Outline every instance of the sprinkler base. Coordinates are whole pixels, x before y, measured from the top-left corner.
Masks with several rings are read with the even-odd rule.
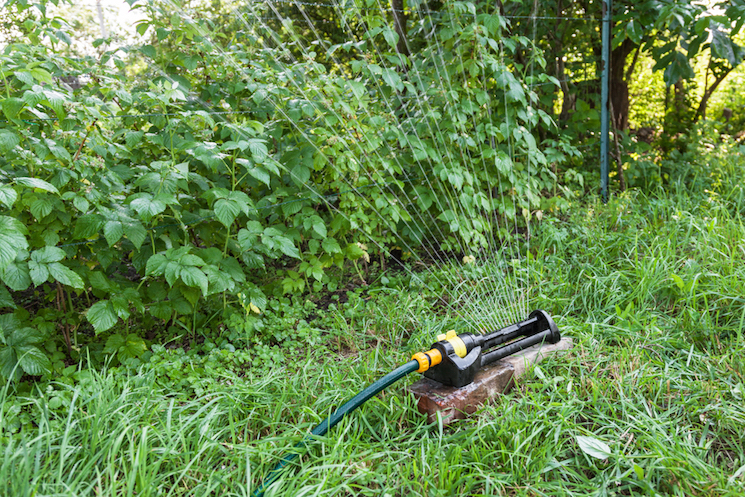
[[[456,420],[465,418],[498,394],[505,393],[513,386],[514,380],[524,375],[527,369],[553,354],[573,348],[572,338],[562,338],[558,343],[552,344],[535,345],[510,356],[483,367],[476,373],[473,382],[460,388],[445,385],[429,378],[423,378],[409,386],[409,390],[418,400],[418,410],[427,416],[430,423],[435,422],[439,412],[443,424],[447,425]]]

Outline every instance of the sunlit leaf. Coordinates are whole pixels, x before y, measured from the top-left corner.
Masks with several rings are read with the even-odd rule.
[[[610,447],[605,443],[598,439],[593,437],[583,436],[577,436],[576,439],[581,450],[592,457],[603,460],[607,459],[612,455]]]

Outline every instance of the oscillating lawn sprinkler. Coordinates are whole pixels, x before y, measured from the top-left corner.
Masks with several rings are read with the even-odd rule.
[[[438,336],[438,340],[429,351],[414,354],[413,358],[419,365],[417,372],[424,373],[424,376],[448,386],[462,387],[471,383],[477,371],[487,365],[537,344],[548,342],[555,345],[561,338],[560,333],[552,318],[544,310],[536,310],[525,320],[496,331],[482,335],[475,335],[471,333],[456,334],[454,330]]]
[[[556,344],[561,338],[558,328],[549,314],[542,310],[535,310],[525,320],[483,335],[468,333],[457,334],[454,330],[438,336],[438,340],[429,351],[414,353],[412,360],[378,380],[351,399],[318,425],[296,445],[301,446],[314,436],[322,436],[348,414],[381,391],[413,371],[424,373],[424,376],[448,386],[459,388],[472,383],[477,372],[483,367],[537,344],[547,343]],[[284,467],[298,456],[295,451],[282,458],[253,495],[257,497],[261,496],[270,484],[276,481]]]

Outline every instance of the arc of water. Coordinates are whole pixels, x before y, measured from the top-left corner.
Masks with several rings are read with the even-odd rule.
[[[288,122],[293,122],[293,120],[288,118],[290,117],[288,116],[287,116],[281,108],[276,102],[271,102],[273,103],[275,107],[279,112],[284,114],[284,117],[288,119]],[[324,153],[319,148],[318,152],[323,155],[326,160],[331,164],[332,162],[328,160],[328,156],[327,158]],[[379,213],[375,207],[371,204],[370,204],[368,200],[368,203],[374,212],[379,215]],[[386,99],[384,93],[383,96],[386,101],[386,105],[387,104],[389,108],[391,107],[390,102]],[[312,191],[315,191],[314,188],[309,185],[304,185]],[[305,132],[303,130],[299,129],[297,130],[301,132],[301,134],[305,134]],[[418,102],[421,108],[423,109],[421,102]],[[419,167],[422,168],[420,161],[419,163]],[[448,78],[447,81],[449,85],[450,83],[449,79]],[[313,143],[312,140],[309,140],[309,143]],[[410,248],[407,244],[407,249],[408,247],[411,251],[411,246]],[[235,61],[233,59],[231,62],[235,63]],[[469,158],[471,158],[470,155],[470,150],[469,153]],[[442,261],[442,259],[440,256],[440,260]],[[491,197],[491,190],[490,192],[489,191]],[[376,243],[376,245],[377,245],[379,246],[380,245]],[[338,211],[339,213],[338,209],[334,209]],[[379,247],[382,249],[383,249],[383,247]],[[482,160],[483,162],[483,158],[482,156]],[[354,186],[352,185],[350,184],[350,186]],[[223,52],[224,54],[226,53],[224,52]],[[437,68],[436,68],[437,70],[439,69]],[[425,225],[427,224],[425,223],[424,223]],[[476,118],[471,118],[474,119]],[[514,203],[514,198],[513,201]]]

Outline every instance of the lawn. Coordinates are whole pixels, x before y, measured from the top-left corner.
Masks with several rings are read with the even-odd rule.
[[[265,495],[733,495],[745,495],[745,237],[741,155],[723,160],[710,182],[692,192],[690,175],[655,193],[625,192],[605,204],[589,197],[566,214],[547,215],[534,227],[529,274],[533,307],[547,309],[576,346],[570,353],[546,360],[526,375],[512,391],[455,425],[428,424],[405,389],[416,373],[365,404],[326,435],[313,442]],[[138,495],[250,495],[270,470],[308,431],[344,401],[433,342],[435,333],[456,320],[451,309],[434,306],[437,291],[424,290],[406,270],[390,270],[336,300],[309,297],[271,303],[266,314],[265,342],[249,346],[215,334],[189,346],[152,345],[148,361],[138,368],[111,367],[99,370],[71,366],[59,380],[20,388],[9,382],[2,391],[0,493],[7,495]]]

